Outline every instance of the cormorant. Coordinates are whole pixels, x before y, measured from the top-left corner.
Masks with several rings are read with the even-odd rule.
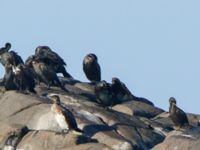
[[[103,80],[99,82],[95,85],[95,93],[97,100],[97,102],[105,106],[112,106],[116,104],[117,103],[118,103],[116,98],[109,83],[107,83],[107,82]]]
[[[187,116],[183,110],[182,110],[178,107],[177,107],[176,103],[176,99],[173,97],[172,96],[169,100],[170,105],[169,110],[169,116],[174,124],[176,126],[180,128],[186,125],[190,125],[189,124]]]
[[[73,130],[79,132],[79,134],[84,132],[82,130],[78,128],[77,123],[74,116],[73,115],[69,110],[63,108],[61,104],[59,96],[55,94],[50,94],[49,96],[53,104],[51,108],[51,111],[54,113],[55,119],[61,129],[61,133],[68,133],[69,130]]]
[[[84,57],[83,64],[83,70],[88,80],[90,80],[92,82],[96,82],[101,81],[101,69],[99,64],[98,63],[98,59],[96,55],[91,53],[89,54]]]
[[[47,46],[38,46],[35,50],[35,54],[40,60],[41,61],[52,67],[56,73],[62,73],[64,77],[71,78],[73,77],[66,71],[66,70],[64,66],[66,66],[66,64],[62,58],[56,53],[53,51]]]
[[[119,79],[115,77],[116,78],[112,78],[112,83],[111,85],[113,92],[116,96],[118,100],[123,101],[132,100],[136,98],[129,90],[124,83],[119,80]]]
[[[36,58],[36,59],[33,60],[32,63],[34,70],[38,77],[40,81],[44,82],[47,86],[49,90],[51,85],[56,85],[60,87],[62,89],[67,92],[66,88],[64,87],[58,78],[58,75],[57,77],[56,73],[51,67],[44,63],[39,61],[40,60]]]
[[[14,75],[14,82],[20,91],[25,91],[27,90],[33,93],[36,93],[35,89],[34,91],[35,85],[35,81],[33,75],[31,71],[28,67],[23,64],[18,64],[17,66],[13,66],[12,68]]]
[[[5,66],[6,62],[7,64],[9,59],[9,63],[10,63],[15,66],[16,66],[21,63],[23,64],[24,63],[21,57],[14,51],[9,51],[11,47],[11,44],[10,43],[6,43],[5,45],[6,46],[0,49],[0,61],[3,66]]]

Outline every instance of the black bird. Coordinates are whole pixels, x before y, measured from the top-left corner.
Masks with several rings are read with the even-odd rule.
[[[58,86],[63,90],[67,92],[66,88],[64,87],[58,78],[58,75],[57,77],[56,73],[51,67],[44,63],[39,61],[40,60],[36,58],[36,60],[35,58],[33,62],[32,60],[32,63],[34,70],[38,77],[40,81],[44,82],[47,86],[49,90],[51,85],[56,85]]]
[[[8,52],[11,48],[11,43],[5,43],[5,46],[1,48],[0,49],[0,54],[5,53],[3,52]]]
[[[21,63],[23,64],[24,63],[21,57],[14,51],[9,51],[11,47],[11,44],[10,43],[6,43],[5,45],[6,46],[0,49],[0,61],[3,66],[5,66],[6,62],[7,64],[9,59],[9,63],[10,63],[15,66],[16,66]]]
[[[119,80],[119,79],[115,77],[113,78],[112,79],[112,83],[111,85],[113,92],[116,96],[118,100],[123,101],[132,100],[136,98],[129,90],[124,83]]]
[[[66,64],[62,58],[56,53],[53,51],[47,46],[38,46],[35,50],[35,54],[40,60],[41,61],[47,64],[47,65],[52,67],[56,73],[62,73],[64,77],[71,78],[73,77],[67,72],[65,68]]]
[[[6,63],[8,64],[5,64],[5,73],[3,79],[4,86],[6,90],[18,90],[18,88],[14,82],[14,74],[12,68],[13,67],[10,63]]]
[[[23,64],[18,64],[17,66],[13,66],[12,68],[14,75],[14,82],[20,91],[25,91],[27,90],[33,93],[36,93],[35,89],[34,91],[35,85],[35,81],[33,75],[31,71],[28,67]]]
[[[177,107],[175,98],[173,97],[172,96],[169,100],[170,105],[169,110],[169,116],[176,127],[182,128],[181,127],[189,125],[188,119],[184,111],[182,110],[178,107]]]
[[[96,55],[91,53],[89,54],[84,57],[83,64],[83,70],[88,80],[90,80],[92,82],[96,82],[101,81],[101,69],[99,64],[98,63],[98,59]]]
[[[36,56],[34,55],[29,56],[25,61],[25,64],[30,70],[35,80],[36,83],[37,81],[38,85],[41,81],[39,78],[39,77],[35,71],[33,67],[32,61],[33,62],[36,58]]]
[[[98,103],[103,105],[106,106],[112,106],[118,103],[116,98],[109,83],[105,82],[107,81],[102,80],[102,81],[97,83],[95,86],[95,93],[97,100]]]

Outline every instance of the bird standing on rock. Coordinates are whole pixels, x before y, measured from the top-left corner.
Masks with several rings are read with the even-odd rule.
[[[77,127],[77,123],[74,116],[73,115],[70,111],[65,109],[65,111],[63,110],[60,100],[59,96],[55,94],[50,94],[49,96],[53,104],[51,107],[51,111],[54,113],[55,119],[57,123],[61,129],[61,133],[63,133],[61,134],[68,133],[70,129],[71,130],[78,131],[76,132],[75,133],[79,132],[77,133],[79,134],[83,133],[83,131]],[[65,112],[66,111],[68,112]]]
[[[88,80],[90,80],[92,82],[97,82],[101,81],[101,69],[99,64],[98,63],[98,59],[96,55],[91,53],[89,54],[84,57],[83,64],[83,70]]]
[[[182,110],[178,107],[177,107],[176,103],[176,99],[173,97],[172,96],[169,100],[170,105],[169,110],[169,116],[174,124],[175,126],[180,128],[184,126],[188,126],[189,124],[188,119],[184,111]]]
[[[119,101],[121,101],[132,100],[136,98],[129,90],[124,83],[119,80],[118,78],[114,77],[113,79],[112,77],[112,82],[111,87],[113,91],[113,92],[116,96]]]
[[[95,86],[95,93],[97,100],[98,103],[103,105],[106,106],[112,106],[116,104],[117,103],[116,100],[117,100],[114,94],[110,85],[110,84],[103,80],[102,81],[97,83]]]
[[[49,66],[53,68],[56,73],[62,73],[64,77],[68,78],[72,78],[72,77],[66,70],[64,66],[66,66],[66,64],[62,58],[56,53],[49,48],[51,47],[45,46],[38,46],[35,50],[35,56],[37,56],[40,60],[41,61],[45,63]]]
[[[12,66],[12,68],[14,75],[14,82],[20,91],[25,91],[27,90],[33,93],[36,93],[35,89],[34,91],[35,85],[35,81],[33,75],[28,67],[27,67],[23,64],[19,64],[15,67],[16,66]]]
[[[4,66],[8,63],[8,59],[10,64],[11,63],[12,65],[16,66],[21,63],[23,64],[24,63],[22,59],[17,53],[13,51],[9,51],[11,47],[11,44],[10,43],[6,43],[5,46],[6,47],[0,48],[0,61],[3,66]]]
[[[36,58],[32,61],[32,65],[34,69],[34,70],[37,75],[39,79],[40,80],[46,84],[49,90],[51,85],[56,85],[58,86],[63,90],[67,92],[68,92],[67,90],[62,84],[58,78],[58,75],[57,77],[56,73],[51,67],[44,63],[39,61],[40,60]]]

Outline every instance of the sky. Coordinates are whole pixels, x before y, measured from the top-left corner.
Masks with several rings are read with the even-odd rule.
[[[66,61],[67,65],[66,69],[75,78],[84,82],[88,82],[82,69],[82,65],[83,57],[89,53],[96,53],[101,69],[102,79],[111,82],[112,77],[118,77],[130,90],[135,96],[144,97],[150,100],[157,106],[167,111],[169,106],[168,99],[172,96],[176,98],[179,107],[188,112],[200,114],[200,66],[200,18],[200,1],[196,0],[170,0],[166,1],[156,0],[103,0],[99,1],[91,0],[59,0],[55,1],[45,0],[0,0],[0,25],[0,48],[7,42],[12,42],[12,50],[16,51],[25,60],[29,55],[33,54],[36,47],[40,45],[48,45],[52,50],[56,52]],[[0,76],[3,77],[4,73],[4,69],[2,65],[0,67]]]

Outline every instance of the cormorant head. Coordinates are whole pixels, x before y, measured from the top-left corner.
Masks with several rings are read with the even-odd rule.
[[[174,97],[170,97],[169,102],[171,104],[177,105],[176,104],[176,99]]]
[[[43,55],[44,50],[47,51],[51,51],[50,47],[46,46],[38,46],[35,50],[35,55],[41,55],[42,54]]]
[[[86,64],[94,62],[98,62],[96,61],[98,60],[96,55],[91,53],[87,55],[86,55],[84,59],[84,61]]]
[[[51,100],[53,104],[57,104],[60,105],[60,99],[58,95],[56,94],[50,94],[49,97]]]
[[[10,50],[11,46],[11,43],[7,42],[6,44],[5,42],[5,47],[7,51]]]

